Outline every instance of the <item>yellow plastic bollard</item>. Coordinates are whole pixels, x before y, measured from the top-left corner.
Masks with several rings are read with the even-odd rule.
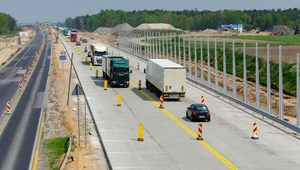
[[[98,78],[98,68],[96,71],[96,78]]]
[[[107,84],[108,84],[107,80],[104,80],[104,90],[107,90]]]
[[[90,70],[92,70],[92,63],[90,61]]]
[[[141,122],[138,126],[138,139],[136,140],[140,141],[144,141],[143,138],[143,125]]]
[[[88,61],[88,57],[87,56],[85,62],[87,65]]]
[[[117,99],[117,106],[121,106],[121,96],[122,95],[118,94]]]
[[[80,54],[82,55],[82,59],[84,59],[84,54]]]

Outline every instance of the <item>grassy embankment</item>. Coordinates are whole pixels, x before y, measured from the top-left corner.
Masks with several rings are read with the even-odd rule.
[[[67,152],[69,145],[69,137],[65,137],[61,138],[52,138],[48,139],[44,142],[44,146],[48,161],[48,167],[52,170],[57,170],[60,168],[55,166],[56,160],[62,155]]]

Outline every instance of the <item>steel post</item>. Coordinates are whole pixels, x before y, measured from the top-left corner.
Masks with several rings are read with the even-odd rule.
[[[297,112],[296,116],[297,120],[297,126],[300,127],[300,84],[299,80],[300,82],[299,75],[299,71],[300,57],[298,52],[297,55]]]
[[[186,69],[186,51],[185,44],[186,46],[185,42],[185,39],[183,39],[183,45],[184,59],[184,66]]]
[[[245,103],[249,102],[246,100],[248,100],[247,93],[247,72],[246,57],[246,43],[244,40],[243,53],[243,80],[244,88],[243,86],[244,97],[244,101]]]
[[[279,49],[279,118],[283,120],[284,119],[284,115],[283,100],[283,88],[282,77],[283,79],[282,74],[282,47],[280,44]]]
[[[168,45],[169,47],[168,43],[168,39],[169,37],[167,32],[166,34],[166,59],[169,59],[169,50]]]
[[[178,34],[178,50],[179,62],[180,66],[181,64],[181,56],[182,58],[181,53],[180,41],[180,37]]]
[[[165,47],[164,46],[165,44],[164,40],[165,42],[164,33],[163,31],[162,33],[162,58],[165,59]]]
[[[227,94],[227,77],[226,62],[226,56],[225,51],[226,53],[225,49],[226,51],[225,46],[225,40],[223,40],[223,85],[224,93]]]
[[[192,74],[191,63],[191,52],[190,39],[190,35],[188,38],[189,44],[188,48],[189,54],[189,77],[192,78]]]
[[[156,32],[155,37],[156,41],[155,46],[156,52],[155,59],[158,59],[158,32]]]
[[[218,89],[218,61],[217,50],[217,46],[216,37],[215,40],[215,87],[217,88],[215,88],[218,92],[219,87]]]
[[[161,33],[159,31],[159,40],[158,38],[159,42],[159,57],[161,60],[162,56],[161,50],[162,52],[161,45]]]
[[[200,57],[200,61],[201,69],[200,67],[201,71],[200,70],[201,73],[201,83],[204,84],[204,78],[203,63],[203,39],[201,36],[200,41],[200,48],[201,52]]]
[[[271,88],[270,73],[270,46],[268,43],[267,48],[267,105],[268,113],[271,114],[272,114],[271,99]]]
[[[207,40],[207,56],[208,70],[208,86],[211,87],[211,83],[210,74],[211,70],[210,69],[210,48],[209,44],[210,42],[208,37]]]
[[[173,53],[172,40],[173,37],[171,36],[173,36],[171,32],[170,35],[170,60],[173,61]]]
[[[194,36],[194,70],[195,80],[197,81],[198,80],[197,67],[198,66],[197,61],[197,52],[196,47],[197,49],[196,42],[196,36]]]
[[[232,58],[233,56],[232,62],[233,66],[232,68],[233,70],[232,69],[233,73],[233,97],[236,98],[237,98],[236,93],[236,69],[235,54],[235,43],[233,39],[232,56],[233,54]]]
[[[259,68],[258,53],[258,43],[256,43],[256,106],[259,110],[260,108],[260,96],[259,81]]]
[[[174,59],[176,60],[174,60],[177,64],[176,51],[176,33],[174,33]]]

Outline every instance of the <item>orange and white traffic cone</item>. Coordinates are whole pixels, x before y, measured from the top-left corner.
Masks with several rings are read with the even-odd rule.
[[[197,140],[203,140],[202,133],[202,123],[199,123],[198,130],[198,135]]]
[[[11,113],[10,101],[7,101],[6,108],[6,113]]]
[[[251,138],[254,139],[259,139],[258,134],[258,127],[256,122],[254,122],[253,125],[253,132],[252,130],[253,133]]]
[[[19,87],[19,91],[22,92],[22,82],[19,82],[19,86],[17,87]]]
[[[202,95],[200,101],[201,104],[204,104],[205,100],[204,99],[204,95]]]
[[[138,85],[138,90],[141,90],[141,80],[139,80]]]
[[[31,72],[31,69],[29,65],[28,67],[28,74],[32,73]]]
[[[164,108],[163,105],[164,101],[163,96],[162,94],[160,97],[160,104],[159,108],[163,109]]]
[[[27,76],[28,75],[24,74],[24,82],[27,82]]]

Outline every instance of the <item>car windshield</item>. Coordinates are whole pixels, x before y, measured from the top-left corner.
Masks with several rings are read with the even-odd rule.
[[[95,56],[101,56],[106,55],[106,52],[101,52],[95,51]]]
[[[195,109],[197,111],[207,111],[208,110],[206,106],[196,106]]]

